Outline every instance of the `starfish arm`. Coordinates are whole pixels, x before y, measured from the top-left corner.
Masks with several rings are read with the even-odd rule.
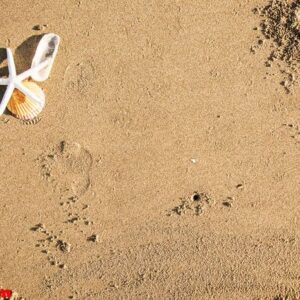
[[[29,69],[22,73],[17,76],[17,80],[20,82],[30,77],[31,77],[32,73],[33,73],[32,70],[33,69]]]
[[[13,56],[11,49],[7,48],[7,57],[9,73],[9,76],[14,78],[16,75],[16,69]]]
[[[7,78],[0,78],[0,85],[8,85],[9,83],[9,79]]]
[[[41,70],[46,67],[49,63],[49,59],[46,60],[35,67],[33,67],[17,76],[17,79],[20,81],[22,81],[26,79],[27,78],[32,77],[32,74]]]
[[[5,110],[8,103],[13,93],[14,89],[14,84],[12,83],[10,83],[7,87],[6,91],[2,99],[0,106],[0,115],[2,115]]]
[[[43,101],[43,99],[41,99],[37,96],[30,90],[21,83],[20,82],[16,82],[15,85],[16,88],[18,89],[24,94],[38,103],[42,103]]]

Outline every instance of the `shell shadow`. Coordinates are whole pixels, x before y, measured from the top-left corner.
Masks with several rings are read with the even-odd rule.
[[[0,48],[0,65],[6,58],[6,49],[4,48]]]

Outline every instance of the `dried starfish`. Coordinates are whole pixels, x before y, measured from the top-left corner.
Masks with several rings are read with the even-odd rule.
[[[7,48],[7,57],[9,76],[8,78],[0,78],[0,85],[8,85],[0,104],[0,115],[2,115],[5,110],[8,103],[12,95],[15,88],[21,91],[25,95],[33,100],[37,102],[42,102],[42,100],[38,97],[26,87],[21,82],[30,77],[35,73],[46,67],[50,61],[46,60],[40,64],[35,67],[33,67],[18,75],[16,73],[16,69],[13,56],[11,49]]]
[[[34,102],[43,106],[44,102],[44,98],[42,98],[27,88],[23,82],[30,77],[36,81],[44,81],[48,78],[55,58],[57,53],[60,41],[60,37],[53,33],[48,33],[42,37],[39,43],[32,61],[31,68],[21,74],[17,75],[16,68],[13,56],[11,49],[7,48],[7,58],[9,75],[8,78],[0,78],[0,85],[7,85],[7,88],[5,92],[2,100],[0,104],[0,115],[2,115],[6,108],[12,96],[15,88],[17,89]]]

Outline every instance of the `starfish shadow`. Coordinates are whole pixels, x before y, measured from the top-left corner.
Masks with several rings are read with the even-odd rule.
[[[0,48],[0,77],[8,76],[8,67],[6,66],[2,66],[7,57],[6,50],[5,48]],[[0,99],[2,98],[5,92],[6,88],[6,86],[0,86]]]
[[[0,70],[0,77],[7,76],[8,74],[8,70],[7,66],[2,66],[3,62],[5,61],[7,57],[6,50],[5,48],[0,48],[0,67],[1,65]]]
[[[39,42],[43,36],[43,34],[39,35],[34,35],[30,37],[23,42],[17,47],[15,51],[14,56],[17,71],[17,75],[25,71],[30,68],[32,60]]]

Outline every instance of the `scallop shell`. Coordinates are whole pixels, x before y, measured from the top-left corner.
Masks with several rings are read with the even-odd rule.
[[[53,33],[48,33],[43,36],[39,43],[36,51],[32,61],[32,68],[38,67],[41,63],[46,63],[46,66],[32,75],[32,78],[36,81],[45,81],[49,77],[55,58],[57,54],[60,41],[60,37],[57,35]]]
[[[25,81],[21,83],[38,97],[40,98],[40,103],[28,97],[21,92],[17,89],[15,89],[11,98],[6,108],[14,115],[18,118],[24,120],[29,120],[33,119],[41,112],[45,105],[45,95],[43,91],[35,82]]]

